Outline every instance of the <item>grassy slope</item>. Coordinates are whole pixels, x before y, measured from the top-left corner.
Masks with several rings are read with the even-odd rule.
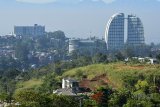
[[[130,76],[139,74],[143,74],[147,76],[148,75],[151,73],[155,74],[154,73],[156,72],[157,73],[159,72],[160,74],[160,65],[142,65],[138,64],[140,65],[135,64],[137,65],[132,65],[128,64],[128,65],[121,63],[112,63],[110,64],[96,64],[84,67],[76,68],[68,71],[63,74],[63,77],[73,77],[77,79],[82,79],[80,78],[84,75],[87,75],[89,79],[91,79],[102,74],[107,74],[107,78],[110,80],[110,84],[115,87],[119,88],[123,87],[123,83],[122,78],[125,76],[130,75]]]
[[[17,89],[19,90],[24,89],[29,89],[33,88],[38,87],[43,83],[40,79],[32,79],[27,81],[21,82],[20,81],[17,85]]]
[[[58,77],[56,78],[61,79],[63,77],[72,77],[79,80],[81,79],[83,75],[87,75],[89,80],[95,77],[96,76],[103,75],[101,74],[106,74],[108,79],[110,83],[108,83],[114,87],[119,88],[123,87],[123,82],[122,78],[125,76],[131,76],[141,74],[148,75],[156,73],[160,74],[160,65],[147,65],[137,64],[131,65],[129,64],[127,65],[123,63],[117,62],[119,63],[102,64],[95,64],[83,67],[79,67],[79,68],[72,69],[63,73],[62,77]],[[32,79],[28,81],[19,82],[17,85],[17,90],[23,89],[27,89],[34,88],[38,87],[43,83],[42,78],[44,78],[44,74],[41,78],[42,79]],[[45,70],[44,71],[45,73]]]

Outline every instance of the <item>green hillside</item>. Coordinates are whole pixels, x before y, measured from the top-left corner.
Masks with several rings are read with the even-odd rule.
[[[22,81],[17,84],[17,88],[18,90],[29,89],[36,88],[40,86],[40,84],[41,86],[43,82],[41,81],[43,80],[37,79],[30,79],[32,80],[24,81],[22,83]]]
[[[124,83],[125,77],[137,77],[142,75],[146,78],[150,76],[148,75],[152,75],[156,74],[156,75],[160,74],[160,65],[156,65],[140,64],[136,64],[132,65],[128,64],[128,65],[121,63],[111,63],[109,64],[96,64],[83,67],[76,68],[65,72],[62,76],[63,77],[72,77],[80,80],[81,79],[83,75],[87,75],[88,79],[91,79],[95,77],[96,76],[103,75],[101,74],[106,74],[108,79],[109,79],[110,83],[109,84],[117,88],[119,88],[123,87]]]
[[[43,77],[38,77],[38,79],[33,78],[27,81],[22,81],[17,84],[17,89],[29,89],[39,87],[43,84],[47,84],[45,85],[52,83],[52,85],[55,81],[55,85],[57,82],[60,83],[62,78],[66,77],[70,77],[74,78],[78,80],[81,80],[84,75],[86,75],[88,79],[92,79],[98,76],[105,74],[108,82],[109,82],[108,84],[115,88],[123,88],[126,82],[130,82],[130,80],[127,80],[128,78],[137,82],[137,81],[143,77],[145,79],[150,79],[153,83],[153,76],[158,75],[160,75],[160,65],[139,64],[125,64],[122,62],[116,62],[118,63],[100,64],[94,64],[82,67],[75,68],[67,71],[63,71],[65,72],[61,74],[63,75],[54,75],[56,74],[52,72],[47,76],[46,74],[46,79],[42,79],[45,78],[45,75],[41,76]],[[49,69],[45,68],[42,68],[44,73],[45,72]],[[58,87],[54,85],[53,87]],[[41,71],[41,69],[39,70]],[[43,72],[39,72],[41,73]],[[37,73],[36,75],[38,75]]]
[[[65,96],[59,96],[53,94],[53,90],[61,88],[61,79],[65,77],[71,77],[75,79],[79,80],[79,86],[81,87],[88,88],[92,90],[92,92],[87,94],[87,96],[84,96],[83,105],[86,105],[83,107],[87,107],[91,104],[94,105],[90,107],[102,107],[101,104],[109,105],[105,107],[159,107],[160,101],[160,94],[159,90],[160,86],[160,65],[140,64],[125,64],[122,62],[115,62],[117,63],[101,64],[94,64],[82,67],[78,67],[73,69],[67,70],[61,70],[64,72],[57,73],[52,69],[52,65],[46,66],[48,67],[43,67],[35,71],[31,72],[32,75],[30,79],[26,80],[19,81],[16,86],[17,86],[13,97],[19,102],[24,105],[28,104],[33,105],[33,100],[35,104],[40,104],[40,107],[44,107],[45,104],[49,106],[54,104],[61,104],[58,102],[63,102],[66,106],[68,102],[72,105],[70,102],[79,103],[76,99],[71,99]],[[58,106],[60,107],[65,107],[64,106]],[[75,105],[71,107],[76,107]]]

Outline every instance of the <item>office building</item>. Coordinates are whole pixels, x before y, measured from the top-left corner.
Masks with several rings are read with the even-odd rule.
[[[128,15],[128,16],[126,19],[124,14],[125,13],[117,13],[119,14],[114,14],[110,19],[107,24],[107,26],[105,32],[105,39],[107,47],[107,50],[112,51],[116,50],[120,50],[123,49],[125,41],[124,38],[125,34],[125,30],[127,33],[127,42],[126,40],[127,46],[140,46],[144,44],[145,44],[144,29],[142,22],[139,18],[133,15]],[[125,26],[125,20],[126,20],[127,26]],[[126,28],[128,29],[125,29]]]
[[[106,30],[105,33],[105,39],[107,47],[107,50],[119,50],[123,48],[124,44],[124,18],[125,18],[123,13],[117,13],[119,14],[114,14],[110,19],[107,24]]]
[[[144,31],[143,25],[140,19],[140,18],[137,17],[133,15],[128,15],[128,29],[127,33],[128,31],[127,41],[127,45],[129,45],[136,46],[145,44]]]
[[[45,26],[43,26],[35,24],[34,26],[14,26],[14,32],[16,35],[17,36],[24,36],[22,37],[31,36],[43,36],[45,33]]]

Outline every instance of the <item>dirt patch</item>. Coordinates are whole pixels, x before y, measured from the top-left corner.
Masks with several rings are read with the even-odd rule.
[[[79,82],[79,86],[81,87],[88,88],[93,91],[94,89],[95,91],[98,87],[103,86],[104,86],[108,85],[109,81],[109,79],[108,79],[106,74],[101,74],[103,75],[97,76],[94,78],[90,80],[86,78],[84,78]]]

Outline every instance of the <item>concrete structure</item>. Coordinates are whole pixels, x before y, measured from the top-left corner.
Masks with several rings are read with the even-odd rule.
[[[105,33],[105,39],[107,46],[107,50],[119,50],[123,48],[124,44],[124,19],[125,17],[123,13],[117,13],[119,14],[114,14],[110,19],[107,24],[106,30]]]
[[[62,89],[67,88],[74,88],[79,87],[78,84],[79,83],[75,80],[70,78],[63,78],[62,81]]]
[[[141,20],[139,20],[141,19],[133,15],[128,15],[128,29],[127,44],[129,45],[138,46],[136,45],[141,45],[145,44],[144,32],[144,28]]]
[[[79,82],[74,79],[68,78],[63,78],[62,81],[62,88],[55,90],[53,90],[53,93],[59,95],[64,95],[73,96],[82,95],[83,93],[87,93],[92,91],[88,88],[84,87],[79,87]],[[81,86],[83,84],[82,82]]]
[[[76,51],[80,54],[86,54],[90,55],[88,54],[92,55],[96,53],[104,53],[106,52],[106,48],[105,41],[103,40],[92,38],[88,39],[70,39],[69,42],[69,54],[71,54],[75,51]]]
[[[45,26],[43,26],[35,24],[34,26],[14,26],[14,34],[16,34],[16,36],[25,36],[23,37],[28,36],[43,36],[45,33]]]
[[[63,78],[62,81],[62,88],[61,89],[53,90],[53,92],[54,94],[63,95],[76,96],[79,91],[79,82],[76,81],[76,80],[69,78]]]
[[[69,42],[69,53],[73,53],[71,52],[78,50],[79,46],[79,41],[81,40],[75,39],[70,39]]]

